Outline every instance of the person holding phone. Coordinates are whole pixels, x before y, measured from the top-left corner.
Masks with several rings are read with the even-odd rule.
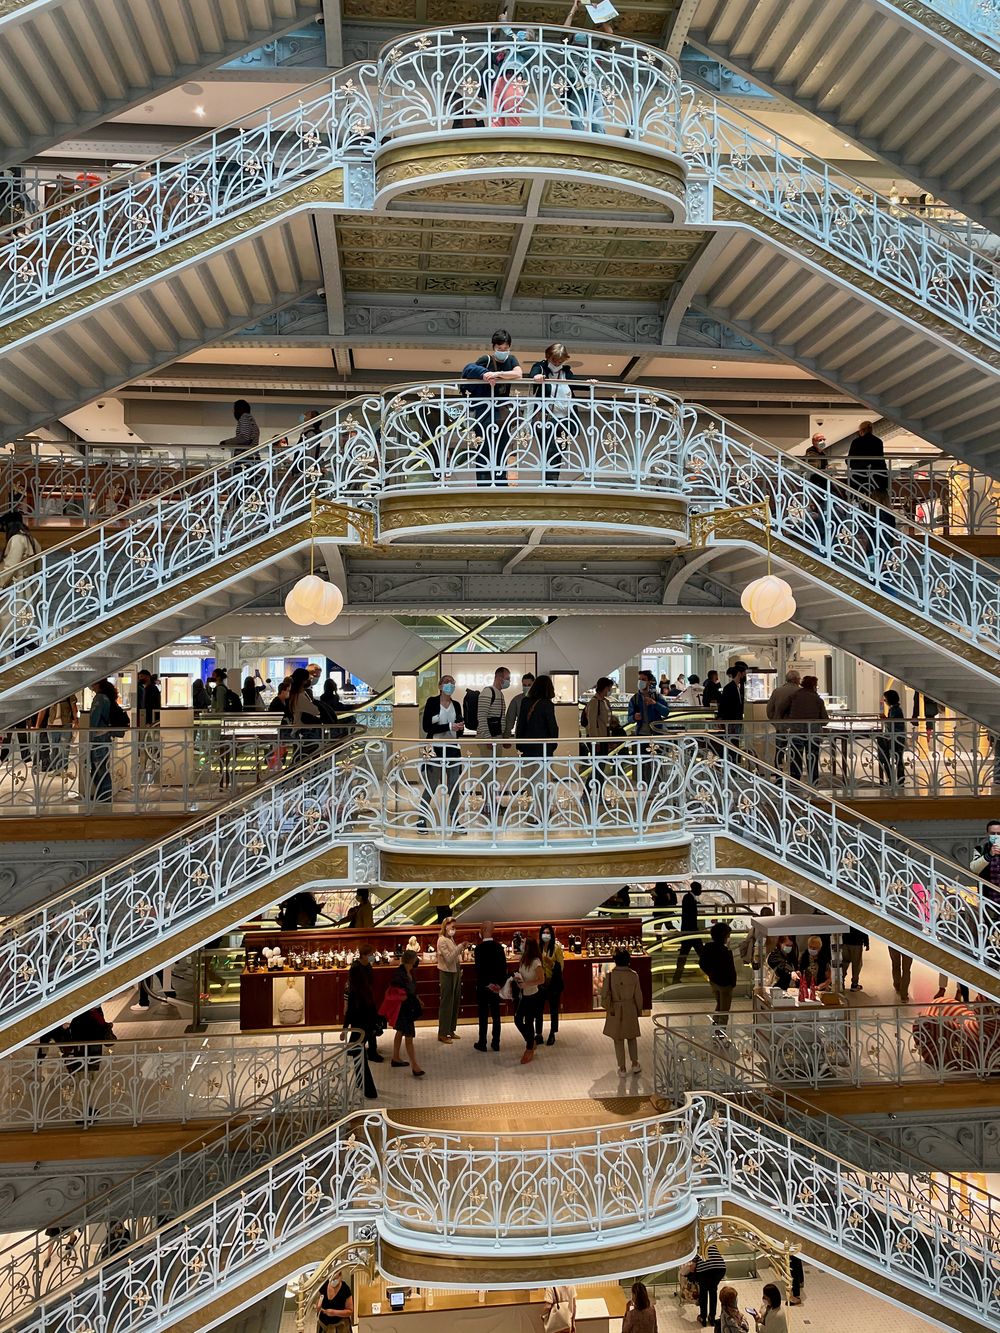
[[[448,820],[453,822],[458,799],[458,785],[461,773],[460,750],[457,741],[464,734],[465,726],[461,703],[453,697],[456,685],[453,675],[445,675],[440,678],[438,694],[429,698],[425,703],[422,718],[422,731],[431,744],[432,756],[421,763],[421,779],[427,795],[426,808],[433,809],[434,797],[438,787],[445,784],[448,794]],[[431,821],[421,812],[417,822],[418,828],[428,830]],[[453,834],[462,831],[452,829]]]
[[[627,1303],[620,1333],[657,1333],[657,1316],[644,1283],[637,1281],[632,1284],[630,1298]]]
[[[764,1284],[762,1295],[762,1307],[760,1311],[748,1307],[747,1313],[755,1319],[757,1333],[766,1328],[766,1333],[788,1333],[787,1315],[782,1307],[782,1299],[779,1287],[773,1283]]]

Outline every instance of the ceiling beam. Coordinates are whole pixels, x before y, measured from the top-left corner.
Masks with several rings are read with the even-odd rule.
[[[329,68],[339,69],[344,65],[342,17],[341,0],[322,0],[323,20],[326,63]]]
[[[318,210],[313,216],[321,265],[327,310],[328,333],[332,336],[343,336],[345,332],[345,298],[340,259],[336,216],[327,210]]]
[[[525,219],[519,229],[506,274],[500,304],[501,312],[508,312],[511,308],[537,221],[540,204],[548,182],[540,177],[533,180],[530,187],[525,212]]]

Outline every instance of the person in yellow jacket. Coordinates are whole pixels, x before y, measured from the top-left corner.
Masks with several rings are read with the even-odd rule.
[[[549,1035],[546,1042],[548,1046],[554,1046],[559,1025],[560,1000],[563,989],[564,950],[557,940],[554,928],[550,923],[541,925],[539,932],[539,945],[544,976],[542,1002],[538,1007],[536,1021],[536,1043],[541,1044],[545,1005],[549,1006],[550,1020]]]

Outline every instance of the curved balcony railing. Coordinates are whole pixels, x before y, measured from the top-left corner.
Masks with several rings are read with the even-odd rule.
[[[1000,1076],[1000,1008],[991,1004],[964,1005],[960,1014],[934,1005],[906,1005],[796,1011],[790,1018],[787,1010],[732,1013],[725,1029],[725,1059],[734,1070],[744,1091],[772,1086],[802,1088],[926,1085],[954,1081],[985,1081]],[[655,1015],[657,1042],[669,1028],[670,1036],[705,1046],[713,1029],[706,1015]],[[732,1088],[702,1081],[690,1084],[691,1088],[729,1092]]]
[[[418,843],[422,847],[454,848],[456,836],[474,838],[478,847],[504,848],[530,845],[534,849],[603,846],[614,840],[665,841],[684,837],[685,765],[674,752],[663,749],[649,754],[643,742],[632,739],[621,742],[613,754],[601,753],[608,745],[571,737],[572,754],[533,757],[517,753],[512,742],[482,742],[475,753],[435,754],[419,746],[394,747],[385,764],[383,784],[383,837],[387,842]]]
[[[995,261],[921,218],[808,153],[804,148],[741,114],[738,120],[726,105],[688,87],[684,100],[682,147],[689,168],[794,231],[867,272],[931,311],[993,346],[1000,345],[1000,272]]]
[[[85,627],[146,600],[163,587],[182,581],[223,557],[235,555],[283,527],[309,518],[314,500],[366,504],[379,476],[374,418],[378,399],[354,399],[318,418],[319,433],[291,446],[277,438],[236,456],[221,468],[211,469],[126,512],[116,524],[91,530],[77,548],[72,539],[25,563],[0,594],[0,668],[32,654]]]
[[[361,1107],[361,1037],[354,1035],[348,1043],[328,1043],[323,1064],[290,1060],[276,1051],[261,1069],[266,1078],[237,1114],[102,1193],[79,1203],[43,1230],[20,1236],[0,1250],[0,1321],[26,1315],[38,1301],[53,1302],[68,1286],[78,1286],[105,1260],[142,1242],[172,1219],[210,1200],[274,1157],[293,1149]],[[276,1080],[279,1062],[296,1072],[283,1083]],[[94,1323],[93,1328],[116,1326]]]
[[[718,831],[798,874],[826,887],[843,900],[874,911],[888,925],[896,924],[938,946],[954,959],[956,976],[962,977],[964,963],[978,970],[982,992],[1000,1001],[1000,983],[983,984],[1000,973],[1000,903],[992,887],[969,871],[825,796],[817,798],[810,790],[757,760],[751,762],[739,747],[713,738],[696,749],[690,739],[678,743],[691,758],[686,781],[688,830]]]
[[[665,395],[629,386],[573,381],[571,397],[560,398],[518,394],[502,399],[468,397],[457,384],[413,386],[387,396],[383,405],[381,493],[439,490],[442,486],[561,487],[577,490],[663,493],[664,488],[679,494],[683,479],[683,462],[677,450],[676,401]],[[474,381],[464,381],[465,387],[481,387]]]
[[[93,1058],[82,1059],[78,1043],[31,1045],[0,1060],[0,1132],[108,1125],[186,1124],[193,1121],[229,1118],[256,1105],[264,1094],[322,1079],[331,1086],[354,1072],[343,1065],[345,1046],[338,1030],[297,1033],[295,1042],[282,1041],[280,1034],[239,1034],[132,1039],[122,1038],[109,1047],[94,1046]]]
[[[350,744],[290,771],[254,796],[234,804],[64,892],[38,908],[4,921],[0,941],[0,1007],[10,1023],[121,962],[140,958],[146,949],[188,924],[196,923],[255,887],[303,863],[336,844],[359,836],[376,824],[379,807],[379,774],[384,742],[359,742]]]
[[[660,497],[670,493],[707,509],[767,501],[775,535],[995,656],[1000,654],[1000,590],[993,569],[924,529],[902,529],[891,512],[729,422],[712,420],[704,410],[658,391],[603,384],[582,384],[565,415],[550,398],[467,399],[453,383],[411,387],[386,396],[352,400],[317,419],[318,435],[292,445],[271,441],[123,513],[117,522],[89,532],[86,544],[62,543],[27,563],[0,594],[0,670],[149,597],[260,540],[261,534],[307,518],[313,498],[377,508],[379,496],[444,488],[521,486],[574,491],[626,491]]]
[[[351,66],[242,120],[201,135],[171,153],[170,161],[154,161],[117,176],[63,204],[44,210],[0,231],[0,321],[6,321],[86,285],[338,166],[345,169],[345,201],[351,198],[348,174],[353,166],[370,174],[370,158],[374,145],[374,114],[366,86],[374,78],[374,66]]]
[[[978,36],[986,39],[995,47],[1000,48],[1000,3],[996,0],[927,0],[928,7],[953,22]]]
[[[514,24],[510,26],[466,26],[411,34],[388,43],[379,54],[378,115],[380,142],[386,144],[458,129],[497,129],[506,133],[571,132],[625,137],[643,148],[677,155],[680,102],[679,65],[661,50],[588,30]]]

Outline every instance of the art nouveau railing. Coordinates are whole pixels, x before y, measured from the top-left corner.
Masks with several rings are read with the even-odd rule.
[[[378,110],[380,142],[387,143],[464,128],[500,129],[514,134],[559,131],[618,135],[635,141],[644,148],[677,155],[680,105],[679,65],[661,50],[588,30],[538,26],[514,26],[466,26],[415,33],[390,42],[380,51]]]
[[[574,754],[532,757],[516,753],[511,742],[483,743],[476,751],[453,756],[428,753],[428,747],[394,745],[386,761],[383,782],[383,837],[394,842],[454,849],[456,837],[474,839],[477,847],[504,848],[528,845],[534,849],[607,846],[617,840],[667,841],[684,837],[685,762],[667,747],[648,754],[636,739],[624,740],[613,755],[602,755],[600,743],[574,738],[570,741]]]
[[[88,284],[336,167],[345,169],[344,200],[352,201],[351,170],[362,172],[363,181],[370,182],[374,116],[366,86],[375,76],[374,66],[351,66],[240,121],[202,135],[173,152],[169,161],[154,162],[115,177],[66,204],[33,215],[0,232],[0,321],[5,321]]]
[[[23,567],[23,575],[0,592],[0,668],[112,614],[145,601],[157,591],[191,576],[214,562],[256,544],[283,527],[309,518],[313,500],[365,504],[379,476],[374,426],[379,400],[358,398],[320,417],[320,435],[287,447],[273,439],[126,512],[116,524],[91,530],[77,549],[71,541],[52,548]]]
[[[350,1117],[263,1166],[251,1159],[240,1180],[175,1219],[85,1274],[85,1279],[43,1298],[7,1326],[12,1330],[107,1328],[123,1333],[160,1328],[219,1292],[234,1289],[267,1260],[290,1259],[307,1242],[345,1224],[377,1223],[380,1232],[413,1249],[427,1248],[456,1257],[516,1252],[546,1255],[602,1248],[663,1235],[688,1223],[695,1214],[690,1143],[699,1105],[696,1099],[687,1107],[642,1121],[552,1134],[469,1135],[398,1125],[383,1114]]]
[[[79,1203],[45,1229],[17,1237],[0,1250],[0,1320],[26,1314],[38,1301],[55,1302],[69,1286],[77,1288],[103,1260],[130,1246],[135,1247],[177,1217],[214,1199],[222,1191],[236,1187],[248,1174],[265,1166],[273,1157],[287,1153],[361,1107],[361,1036],[354,1036],[350,1043],[328,1044],[325,1062],[283,1060],[294,1073],[285,1082],[277,1082],[275,1061],[267,1068],[266,1090],[249,1099],[236,1115],[100,1194]],[[94,1329],[116,1325],[94,1322]]]
[[[738,120],[726,106],[694,89],[686,89],[681,146],[691,173],[701,173],[715,186],[751,204],[754,209],[785,224],[798,235],[812,241],[985,342],[1000,346],[1000,271],[994,261],[880,195],[873,195],[863,184],[809,154],[805,149],[740,114]]]
[[[498,401],[467,397],[456,384],[413,386],[387,396],[383,404],[381,492],[438,490],[456,485],[554,487],[594,491],[679,492],[684,479],[675,399],[645,389],[576,381],[572,399],[518,395]]]
[[[780,865],[786,871],[799,874],[835,893],[845,904],[845,914],[849,916],[851,902],[874,912],[890,925],[897,924],[938,946],[953,958],[955,975],[961,977],[965,963],[992,975],[1000,974],[1000,903],[985,895],[993,891],[968,871],[826,796],[818,800],[810,790],[757,760],[752,761],[737,747],[713,738],[699,746],[692,740],[665,743],[671,749],[677,744],[690,758],[686,781],[688,831],[717,831]],[[982,991],[1000,1002],[1000,982],[990,990],[979,980]]]
[[[911,1194],[927,1217],[942,1214],[951,1219],[968,1242],[990,1238],[990,1249],[1000,1235],[1000,1198],[970,1185],[969,1178],[942,1171],[918,1156],[883,1139],[867,1129],[819,1110],[816,1106],[780,1088],[746,1088],[741,1081],[741,1071],[728,1045],[713,1040],[710,1048],[671,1026],[664,1016],[658,1020],[654,1043],[654,1086],[657,1096],[680,1105],[693,1093],[706,1093],[725,1098],[727,1103],[755,1114],[768,1124],[809,1143],[863,1171],[905,1177]]]
[[[670,493],[708,509],[767,501],[775,535],[996,656],[1000,654],[1000,588],[993,569],[923,529],[902,531],[891,514],[752,435],[659,391],[611,385],[582,384],[567,413],[551,398],[511,397],[500,406],[461,395],[454,382],[398,390],[387,398],[356,399],[318,419],[319,436],[291,446],[271,441],[128,511],[78,550],[68,542],[46,551],[0,594],[0,669],[150,596],[261,540],[261,534],[307,517],[313,499],[376,507],[380,492],[517,485],[587,491],[626,490],[659,498]]]
[[[153,1039],[120,1039],[93,1059],[79,1059],[78,1044],[31,1046],[0,1059],[0,1132],[116,1124],[137,1126],[153,1123],[185,1124],[194,1121],[228,1118],[255,1106],[265,1094],[320,1078],[330,1085],[354,1075],[354,1065],[345,1065],[345,1046],[338,1030],[297,1033],[292,1043],[276,1034],[172,1037]]]
[[[733,1067],[743,1089],[771,1086],[807,1088],[912,1085],[991,1079],[1000,1076],[1000,1008],[990,1004],[965,1005],[961,1017],[932,1006],[913,1004],[797,1012],[790,1016],[788,1011],[733,1012],[724,1031],[725,1060]],[[706,1015],[673,1015],[655,1017],[657,1043],[667,1033],[707,1046],[716,1032]],[[730,1091],[711,1084],[694,1083],[691,1088]]]
[[[933,624],[943,627],[992,655],[1000,655],[1000,582],[992,565],[973,558],[926,530],[900,529],[891,510],[876,505],[840,484],[831,484],[821,472],[730,423],[711,419],[701,409],[689,403],[677,409],[683,420],[684,495],[710,508],[767,503],[773,535],[883,594],[896,606],[908,607]],[[759,528],[764,540],[761,522],[750,517],[748,523]]]
[[[319,729],[307,742],[292,736],[290,727],[279,731],[277,715],[272,733],[226,735],[217,718],[190,728],[134,727],[127,731],[53,729],[27,730],[14,728],[0,748],[0,819],[59,813],[97,814],[187,811],[207,807],[252,790],[316,754],[318,748],[341,742],[353,729],[348,725]]]
[[[118,964],[136,958],[183,926],[209,917],[213,911],[337,844],[370,832],[377,822],[383,742],[361,740],[296,768],[251,797],[235,803],[82,883],[31,911],[5,920],[0,938],[0,1007],[10,1023]]]
[[[928,7],[946,18],[980,37],[985,38],[995,47],[1000,47],[1000,3],[996,0],[927,0]]]

